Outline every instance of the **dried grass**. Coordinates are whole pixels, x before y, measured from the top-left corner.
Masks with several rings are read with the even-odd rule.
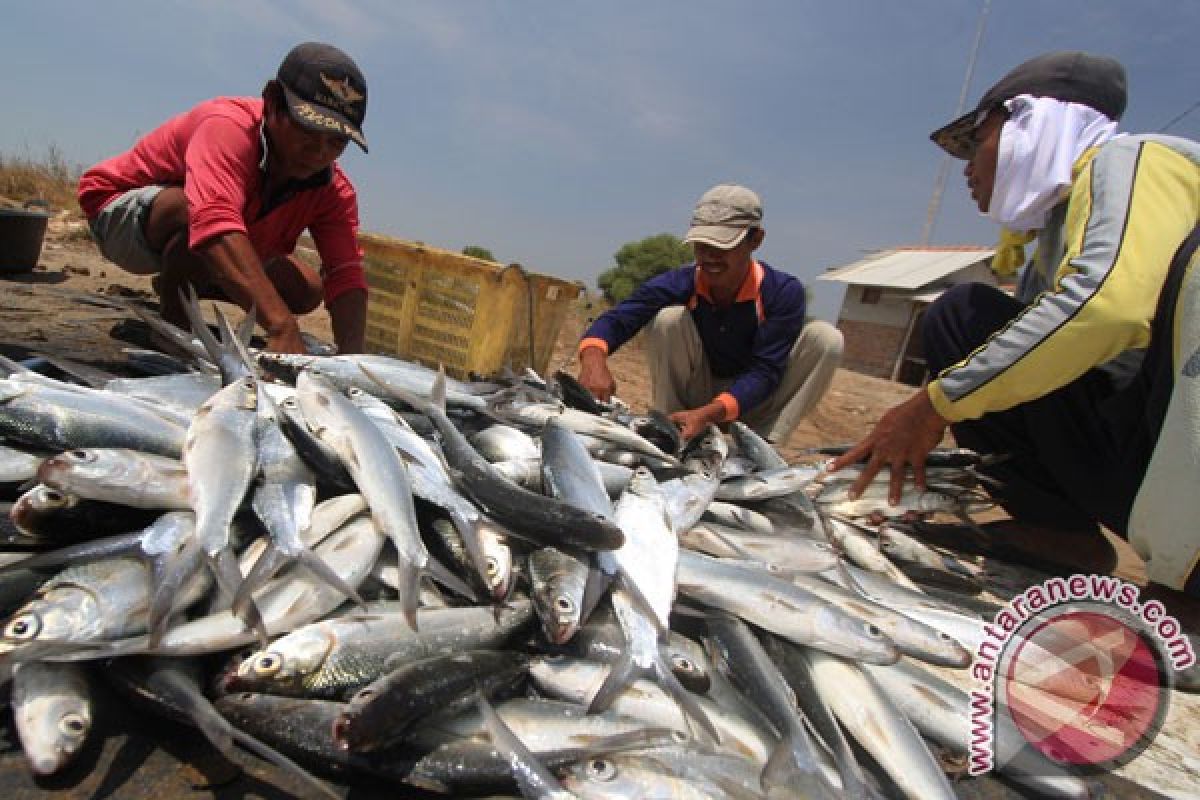
[[[49,144],[42,155],[36,156],[31,153],[9,154],[0,154],[0,205],[20,207],[28,204],[48,206],[52,210],[67,210],[78,212],[79,208],[76,196],[76,189],[81,170],[78,166],[68,163],[58,145]]]

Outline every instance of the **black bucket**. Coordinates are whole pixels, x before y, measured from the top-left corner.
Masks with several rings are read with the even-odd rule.
[[[0,272],[24,272],[33,270],[38,262],[50,214],[41,211],[14,209],[0,209]]]

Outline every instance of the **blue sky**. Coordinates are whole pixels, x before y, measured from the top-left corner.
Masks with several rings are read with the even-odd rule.
[[[659,232],[683,233],[694,200],[711,184],[733,180],[755,188],[764,199],[767,240],[759,255],[815,287],[817,315],[833,318],[838,292],[813,278],[825,269],[855,260],[869,250],[918,242],[941,157],[926,135],[954,113],[983,0],[690,2],[535,0],[363,0],[87,2],[7,3],[0,41],[8,79],[0,83],[0,153],[39,156],[52,144],[71,162],[86,165],[120,151],[167,117],[219,94],[257,94],[291,45],[311,38],[335,43],[356,57],[371,89],[366,129],[372,153],[348,152],[342,163],[358,187],[364,228],[454,249],[479,243],[506,261],[591,285],[623,243]],[[1131,98],[1123,130],[1156,131],[1200,99],[1200,3],[1193,0],[999,0],[991,6],[968,106],[1009,67],[1051,49],[1086,49],[1115,56],[1128,68]],[[996,228],[974,212],[956,163],[951,170],[931,243],[991,245]],[[1170,128],[1171,133],[1200,139],[1199,109]]]

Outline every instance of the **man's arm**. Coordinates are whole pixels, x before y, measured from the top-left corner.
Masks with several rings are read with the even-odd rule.
[[[616,390],[616,383],[607,365],[607,351],[604,347],[597,345],[583,347],[579,352],[580,368],[578,379],[581,385],[587,389],[598,399],[603,402],[607,402]]]
[[[579,382],[600,399],[606,401],[616,389],[616,384],[607,364],[607,356],[631,338],[662,309],[668,306],[686,303],[693,290],[693,273],[684,267],[661,274],[646,281],[628,298],[596,319],[584,333],[579,346],[580,371],[578,377]]]
[[[364,347],[365,329],[367,310],[367,291],[362,289],[353,289],[342,293],[327,303],[327,309],[330,315],[335,341],[339,354],[348,354],[361,353]]]
[[[296,319],[267,276],[257,255],[247,236],[239,231],[231,231],[213,237],[200,245],[198,251],[208,267],[211,276],[231,300],[243,308],[255,308],[257,321],[267,333],[267,348],[275,352],[292,353],[306,353]]]
[[[1173,254],[1193,228],[1200,211],[1200,193],[1195,176],[1195,163],[1161,143],[1131,137],[1106,144],[1079,176],[1072,189],[1063,236],[1067,249],[1052,290],[1039,295],[1021,314],[961,362],[946,369],[929,386],[930,399],[941,416],[952,421],[972,419],[1041,398],[1127,350],[1147,346],[1159,291]]]

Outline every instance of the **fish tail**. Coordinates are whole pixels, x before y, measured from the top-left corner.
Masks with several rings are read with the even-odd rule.
[[[231,598],[236,598],[243,581],[237,562],[231,551],[224,548],[214,556],[209,556],[209,565],[222,592]],[[251,599],[241,610],[234,610],[235,615],[254,633],[263,647],[269,645],[269,636],[261,614]]]
[[[417,610],[419,604],[421,569],[414,564],[408,563],[402,560],[398,567],[398,574],[397,585],[400,605],[406,621],[413,631],[418,631]]]
[[[151,567],[154,584],[147,622],[150,647],[157,647],[166,633],[168,621],[181,588],[200,568],[201,551],[198,543],[193,539],[184,543],[182,547],[170,554],[165,554],[153,560]]]
[[[252,594],[282,569],[292,558],[285,553],[272,543],[267,545],[266,549],[254,563],[249,572],[239,585],[231,603],[231,608],[235,614],[241,617],[249,603],[253,602]]]

